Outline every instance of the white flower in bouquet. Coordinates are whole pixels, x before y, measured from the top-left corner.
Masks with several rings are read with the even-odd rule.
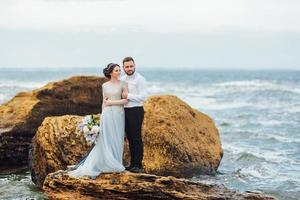
[[[98,135],[91,134],[87,134],[85,138],[88,143],[95,143],[97,136]]]
[[[83,132],[84,134],[88,134],[90,131],[88,127],[86,126],[83,127]]]
[[[96,139],[99,134],[100,130],[100,116],[98,115],[89,115],[84,117],[81,123],[79,123],[78,128],[82,131],[85,138],[87,142],[92,143],[92,144],[95,143]]]
[[[89,124],[91,121],[91,116],[89,115],[87,116],[85,116],[83,120],[84,124]]]
[[[91,130],[92,133],[95,134],[99,133],[100,129],[99,126],[93,126]]]

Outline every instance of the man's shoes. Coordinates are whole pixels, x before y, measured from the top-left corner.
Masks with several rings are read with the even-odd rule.
[[[139,167],[134,166],[134,167],[129,170],[130,172],[137,173],[143,173],[144,171],[144,169]]]
[[[128,166],[127,167],[126,165],[125,170],[129,171],[135,166],[130,165]]]

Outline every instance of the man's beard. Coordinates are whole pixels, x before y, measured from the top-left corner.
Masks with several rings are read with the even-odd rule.
[[[134,74],[135,72],[135,70],[131,71],[130,73],[128,73],[125,71],[126,74],[130,76]]]

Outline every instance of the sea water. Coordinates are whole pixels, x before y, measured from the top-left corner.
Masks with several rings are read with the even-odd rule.
[[[272,70],[186,70],[182,69],[176,70],[169,70],[145,69],[139,71],[147,80],[150,94],[171,94],[176,95],[188,104],[213,118],[219,131],[224,152],[224,156],[222,160],[217,174],[213,176],[195,175],[192,180],[201,182],[223,184],[227,187],[241,191],[257,191],[272,195],[280,199],[300,199],[300,71]],[[51,81],[61,80],[76,75],[89,75],[102,76],[102,68],[70,68],[38,69],[0,69],[0,105],[9,100],[20,91],[28,91],[41,87]],[[41,191],[37,190],[31,181],[29,172],[27,170],[13,173],[0,175],[0,199],[45,199]]]

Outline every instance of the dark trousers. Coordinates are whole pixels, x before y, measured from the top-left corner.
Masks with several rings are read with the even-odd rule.
[[[129,144],[130,154],[131,158],[130,165],[133,166],[142,167],[143,153],[143,146],[141,130],[142,132],[142,125],[144,117],[144,111],[143,107],[133,107],[131,108],[125,108],[125,130],[126,134]]]

